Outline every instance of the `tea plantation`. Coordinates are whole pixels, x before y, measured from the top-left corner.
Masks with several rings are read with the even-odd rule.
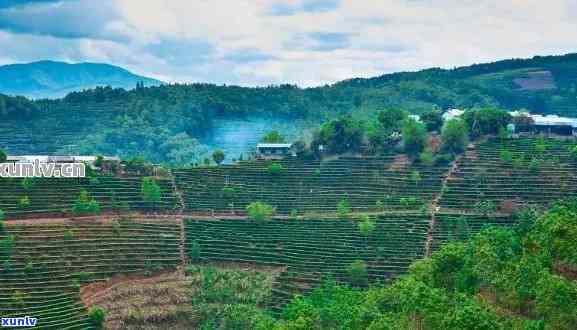
[[[544,208],[560,198],[576,196],[577,165],[570,151],[575,141],[526,138],[507,140],[493,138],[471,147],[453,164],[436,165],[412,162],[398,155],[375,157],[344,157],[323,161],[246,161],[231,165],[171,170],[171,178],[155,178],[160,190],[159,201],[151,202],[142,196],[142,177],[100,177],[81,179],[0,179],[0,207],[8,220],[0,228],[0,315],[4,317],[29,315],[39,319],[38,327],[45,329],[91,329],[99,326],[91,312],[92,307],[81,299],[81,289],[92,283],[113,283],[120,276],[145,277],[168,271],[197,274],[195,290],[178,287],[177,293],[204,292],[217,276],[211,268],[189,268],[216,265],[243,265],[276,274],[265,278],[272,283],[265,295],[259,287],[259,297],[251,296],[246,287],[222,287],[221,295],[241,301],[253,301],[261,309],[277,316],[295,295],[309,293],[328,279],[358,287],[388,283],[406,273],[414,262],[429,256],[449,242],[464,241],[489,226],[511,228],[518,223],[517,211],[524,207]],[[88,218],[70,217],[75,203],[83,191],[99,204],[102,214]],[[246,218],[246,206],[255,201],[265,202],[276,208],[277,216],[262,221]],[[259,275],[219,272],[222,278],[241,278],[252,286]],[[208,309],[214,297],[207,295],[205,300],[183,299],[187,304],[195,301]],[[188,311],[181,314],[193,318],[209,310],[196,306],[195,312]],[[151,284],[151,292],[168,292],[165,286]],[[126,296],[133,289],[113,290],[113,296]],[[116,318],[107,324],[137,324]],[[156,326],[168,325],[158,316]],[[344,212],[339,204],[348,202]]]

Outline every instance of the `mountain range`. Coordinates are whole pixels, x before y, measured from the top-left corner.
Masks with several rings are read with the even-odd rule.
[[[34,99],[45,98],[57,98],[62,97],[71,92],[102,86],[108,86],[129,89],[135,88],[137,83],[141,83],[145,86],[153,86],[162,84],[162,82],[151,78],[140,76],[120,67],[107,64],[93,63],[84,63],[72,64],[54,61],[39,61],[34,63],[4,65],[0,67],[0,93],[11,95],[19,95]]]

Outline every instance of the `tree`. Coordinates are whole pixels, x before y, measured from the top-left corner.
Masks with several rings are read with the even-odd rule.
[[[143,177],[141,185],[141,195],[144,201],[152,203],[158,203],[161,199],[161,188],[152,177]]]
[[[431,110],[420,115],[421,120],[425,123],[426,127],[429,132],[434,131],[438,131],[443,125],[443,123],[442,112],[438,110]]]
[[[536,293],[536,307],[539,314],[547,320],[550,329],[573,329],[577,323],[577,284],[562,277],[543,272],[537,284]]]
[[[105,310],[98,306],[94,306],[92,307],[91,307],[88,313],[88,317],[93,326],[98,329],[102,329],[104,327],[104,323],[106,318],[106,314]]]
[[[408,118],[408,113],[405,111],[396,109],[388,108],[383,110],[378,113],[378,120],[380,124],[385,131],[389,133],[396,131],[400,131],[402,126],[403,121]]]
[[[283,143],[285,142],[285,138],[277,131],[271,131],[269,132],[260,140],[264,143]]]
[[[75,202],[72,210],[74,215],[83,215],[96,214],[100,213],[100,206],[98,202],[91,197],[86,190],[82,190],[78,198]]]
[[[225,153],[221,150],[215,150],[212,155],[212,157],[214,161],[217,165],[219,165],[224,161],[225,157]]]
[[[513,120],[510,114],[504,110],[495,108],[482,108],[480,109],[474,109],[466,111],[463,116],[464,119],[467,124],[469,130],[474,137],[490,134],[498,134],[500,130],[505,128]]]
[[[405,152],[410,156],[414,158],[420,154],[423,151],[426,144],[427,133],[424,124],[418,122],[411,118],[407,118],[403,123],[402,133]]]
[[[7,158],[7,155],[5,151],[1,149],[0,150],[0,163],[2,163],[6,162]]]
[[[359,230],[361,234],[362,235],[366,237],[367,237],[373,233],[376,227],[375,222],[371,220],[369,216],[364,215],[363,217],[362,215],[362,219],[358,224]]]
[[[257,202],[253,202],[249,204],[246,208],[249,217],[253,220],[261,223],[265,221],[270,220],[273,215],[274,215],[276,211],[274,207],[270,205],[263,202]]]
[[[458,154],[464,151],[468,143],[468,130],[466,125],[464,121],[460,119],[453,119],[446,122],[442,130],[441,136],[443,144],[443,150],[454,154]]]
[[[320,146],[322,145],[324,151],[330,154],[339,154],[347,152],[358,151],[362,145],[365,129],[362,121],[355,120],[352,116],[348,115],[335,120],[330,121],[322,124],[319,130],[314,133],[313,141],[311,143],[311,150],[314,152],[318,152]]]
[[[347,219],[351,211],[351,206],[349,201],[348,198],[342,198],[340,202],[337,205],[337,213],[340,219]]]
[[[349,277],[351,284],[360,286],[364,286],[368,284],[368,274],[367,267],[365,262],[361,260],[356,260],[350,264],[347,268],[347,273]]]

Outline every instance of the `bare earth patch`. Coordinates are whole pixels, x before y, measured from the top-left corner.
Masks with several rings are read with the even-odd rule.
[[[114,276],[107,281],[101,281],[85,285],[80,290],[81,301],[88,308],[97,305],[106,310],[106,318],[105,329],[193,329],[198,327],[198,316],[194,308],[192,301],[195,294],[195,278],[187,276],[182,270],[172,270],[155,274],[151,276],[125,275]],[[266,272],[275,279],[285,269],[280,267],[265,267],[244,263],[211,263],[203,266],[211,266],[217,269],[240,271],[249,273],[258,272]]]
[[[537,71],[528,73],[528,77],[524,78],[517,78],[513,80],[520,88],[520,90],[544,90],[553,89],[557,88],[552,74],[550,71]]]
[[[395,157],[389,168],[389,171],[401,171],[405,169],[409,166],[409,160],[408,156],[404,154],[402,154],[395,156]]]

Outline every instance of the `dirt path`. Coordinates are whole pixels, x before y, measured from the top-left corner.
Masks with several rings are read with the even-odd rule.
[[[425,245],[425,256],[429,258],[432,252],[433,234],[436,224],[436,216],[440,209],[439,205],[438,205],[443,196],[444,192],[445,191],[449,180],[453,178],[453,176],[458,169],[460,161],[463,157],[463,153],[462,155],[457,156],[453,162],[446,175],[442,180],[440,190],[434,196],[429,206],[430,215],[430,219],[429,226],[427,233],[427,237]]]

